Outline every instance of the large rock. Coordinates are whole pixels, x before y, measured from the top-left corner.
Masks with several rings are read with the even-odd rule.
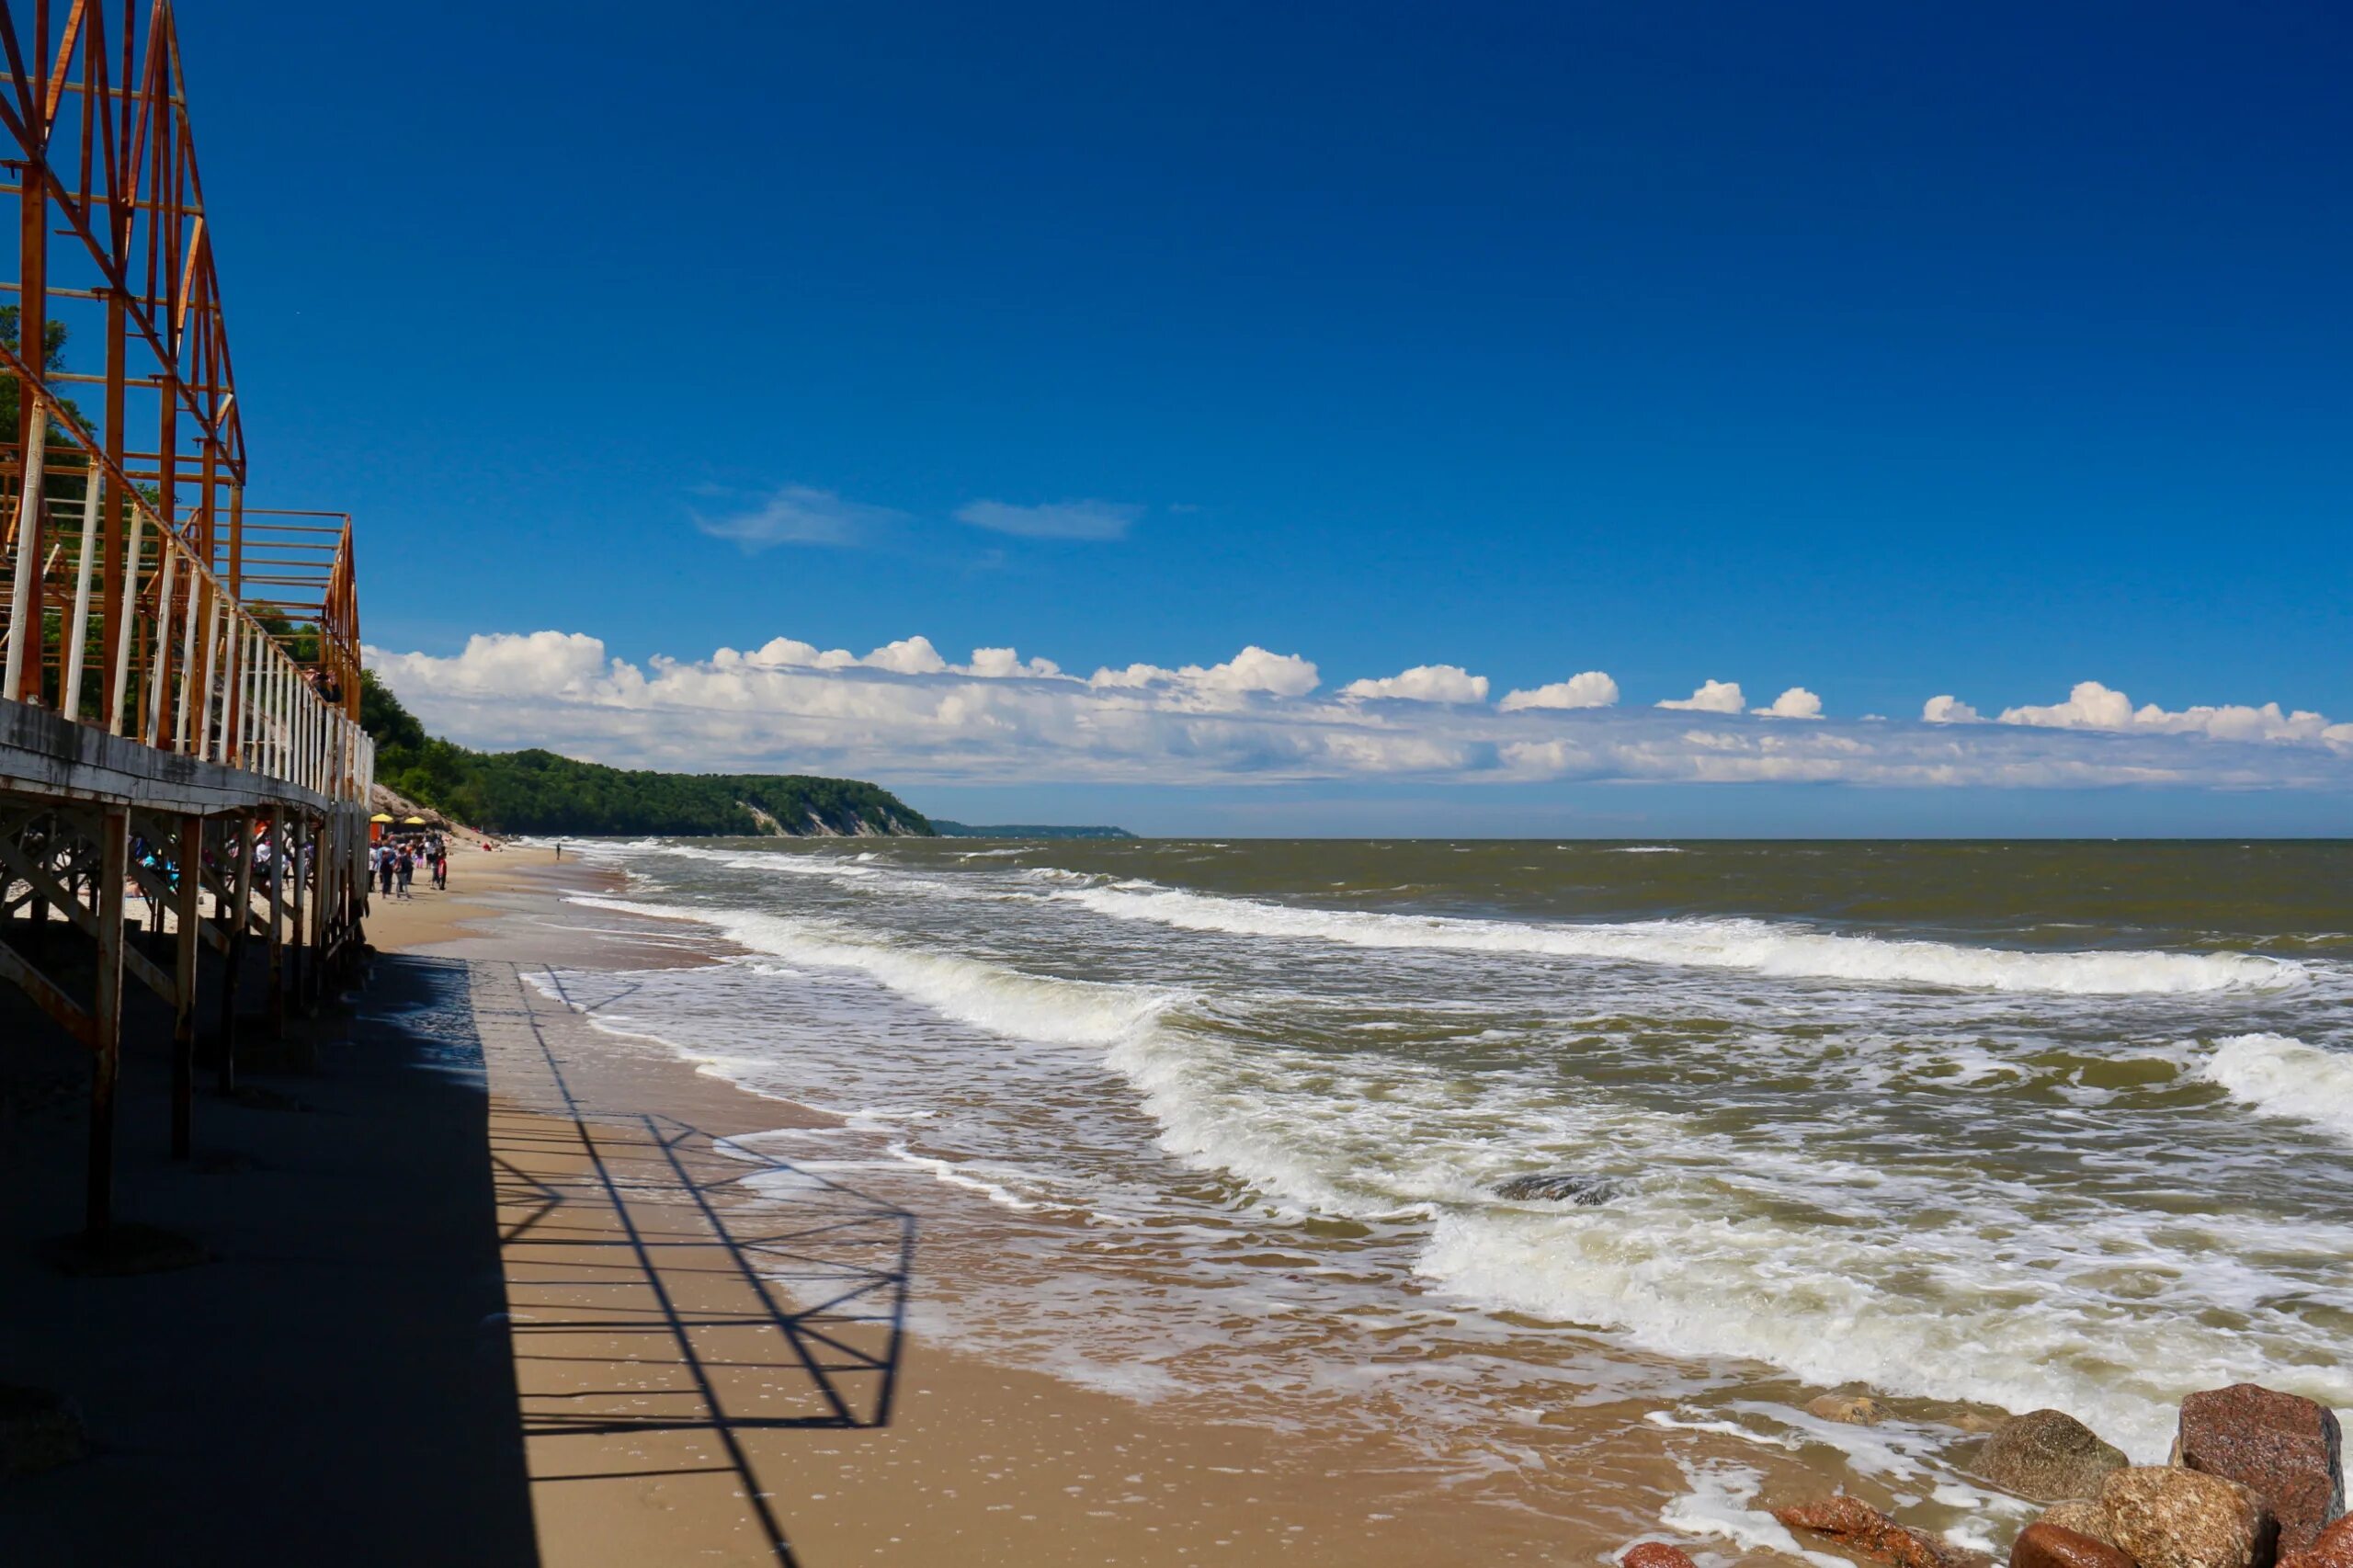
[[[1629,1548],[1620,1559],[1621,1568],[1696,1568],[1694,1562],[1686,1552],[1669,1543],[1654,1541],[1643,1541]]]
[[[1809,1401],[1805,1407],[1806,1411],[1819,1418],[1843,1424],[1874,1426],[1886,1417],[1886,1408],[1877,1401],[1866,1395],[1824,1394]]]
[[[2241,1483],[2188,1469],[2172,1467],[2131,1467],[2109,1475],[2099,1497],[2109,1526],[2109,1540],[2145,1568],[2270,1568],[2275,1555],[2278,1525],[2259,1496]]]
[[[1979,1553],[1959,1550],[1900,1525],[1874,1507],[1842,1494],[1821,1500],[1773,1509],[1773,1517],[1784,1525],[1830,1536],[1845,1550],[1903,1568],[1990,1568],[1990,1560]]]
[[[2107,1476],[2128,1466],[2128,1457],[2072,1416],[2046,1408],[2013,1418],[1997,1428],[1980,1451],[1975,1467],[1980,1475],[2008,1492],[2043,1502],[2097,1497]]]
[[[2282,1556],[2279,1568],[2353,1568],[2353,1516],[2340,1518],[2325,1529],[2311,1547],[2291,1556]]]
[[[2136,1568],[2133,1559],[2106,1540],[2040,1521],[2028,1527],[2014,1542],[2010,1559],[2011,1568]]]
[[[2074,1499],[2052,1504],[2034,1522],[2086,1536],[2112,1546],[2111,1528],[2105,1507],[2096,1500]]]
[[[1601,1206],[1620,1194],[1620,1183],[1608,1177],[1576,1172],[1552,1172],[1524,1175],[1507,1179],[1495,1187],[1495,1196],[1512,1201],[1564,1201],[1579,1206]]]
[[[2339,1423],[2332,1411],[2310,1400],[2242,1382],[2226,1388],[2190,1394],[2182,1401],[2173,1459],[2180,1466],[2242,1483],[2262,1497],[2279,1522],[2280,1552],[2300,1552],[2311,1547],[2325,1528],[2346,1512]]]

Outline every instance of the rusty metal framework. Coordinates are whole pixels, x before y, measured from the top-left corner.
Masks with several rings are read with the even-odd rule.
[[[208,949],[222,958],[221,1075],[233,1075],[237,987],[248,935],[267,937],[270,1018],[360,953],[373,746],[359,725],[360,635],[350,518],[246,508],[247,455],[174,12],[168,0],[0,0],[0,198],[15,198],[17,223],[0,222],[0,972],[93,1053],[90,1229],[102,1234],[109,1214],[113,1099],[125,975],[175,1007],[174,1152],[188,1153],[199,965]],[[96,955],[86,1004],[51,976],[85,964],[61,938],[86,941]],[[131,900],[153,908],[146,951],[125,935]]]
[[[13,332],[0,322],[0,370],[14,381],[15,426],[0,429],[0,533],[9,567],[1,698],[38,704],[159,747],[270,772],[342,798],[366,798],[366,740],[358,731],[359,633],[348,527],[247,522],[245,445],[173,10],[165,0],[38,0],[0,5],[8,80],[0,96],[0,127],[15,143],[0,194],[17,198]],[[97,388],[93,412],[70,394]],[[77,365],[96,347],[97,369]]]

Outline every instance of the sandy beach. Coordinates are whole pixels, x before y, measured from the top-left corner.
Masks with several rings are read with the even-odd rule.
[[[598,873],[557,867],[537,850],[457,863],[467,882],[439,908],[419,899],[381,917],[380,943],[468,962],[487,1071],[518,1387],[540,1557],[544,1562],[1179,1562],[1221,1560],[1367,1563],[1588,1561],[1616,1542],[1532,1536],[1512,1509],[1451,1506],[1420,1481],[1413,1454],[1362,1441],[1326,1447],[1248,1423],[1206,1426],[1155,1419],[1148,1406],[944,1349],[901,1327],[904,1293],[920,1294],[926,1216],[812,1176],[782,1215],[773,1196],[746,1206],[729,1192],[745,1163],[714,1149],[714,1141],[823,1119],[819,1112],[735,1088],[656,1046],[601,1032],[519,978],[529,965],[677,962],[663,922],[587,936],[567,928],[550,894],[595,885]],[[825,1284],[789,1293],[756,1278],[767,1273]]]
[[[1444,1295],[1348,1264],[1379,1316],[1305,1306],[1299,1262],[1252,1244],[1206,1336],[1182,1272],[1120,1242],[1137,1230],[978,1195],[994,1158],[1036,1157],[1009,1136],[953,1160],[832,1158],[871,1132],[823,1108],[822,1075],[878,1062],[914,1017],[867,992],[826,993],[825,961],[783,969],[710,926],[634,903],[676,869],[624,883],[610,857],[527,846],[458,856],[449,892],[378,902],[369,981],[273,1040],[249,1018],[233,1096],[202,1074],[193,1160],[165,1156],[167,1017],[150,1004],[127,1031],[119,1212],[177,1241],[180,1267],[114,1278],[59,1273],[50,1245],[79,1221],[82,1065],[28,1024],[0,1081],[0,1176],[18,1198],[0,1217],[0,1384],[55,1390],[77,1408],[90,1451],[74,1463],[0,1481],[0,1561],[58,1563],[427,1561],[462,1528],[468,1562],[610,1567],[644,1563],[1598,1563],[1635,1540],[1676,1540],[1711,1564],[1789,1560],[1801,1547],[1766,1511],[1842,1489],[1958,1544],[1998,1547],[2029,1506],[1970,1482],[1969,1445],[2005,1414],[1995,1403],[1873,1391],[1870,1426],[1824,1414],[1865,1388],[1725,1357],[1671,1358],[1539,1318],[1463,1311]],[[674,1008],[703,981],[753,986],[763,1008],[729,1036]],[[983,1096],[1024,1093],[978,1037],[953,1048]],[[867,890],[877,857],[837,846],[780,851]],[[1089,1343],[1070,1302],[1121,1319],[1111,1339]],[[730,1055],[790,1041],[798,1056]]]
[[[562,1564],[1302,1562],[1392,1563],[1591,1561],[1619,1541],[1533,1528],[1518,1509],[1434,1491],[1410,1450],[1370,1439],[1323,1442],[1268,1426],[1164,1418],[1147,1405],[940,1347],[904,1327],[924,1290],[927,1216],[811,1175],[788,1202],[744,1200],[727,1138],[822,1119],[799,1105],[735,1088],[659,1047],[603,1032],[524,980],[534,966],[665,966],[702,960],[665,922],[582,918],[563,898],[606,883],[602,874],[529,847],[456,858],[450,892],[379,903],[369,936],[381,953],[368,988],[296,1028],[316,1060],[271,1071],[255,1048],[242,1101],[201,1100],[197,1160],[175,1167],[153,1137],[127,1136],[126,1212],[199,1243],[205,1264],[125,1279],[62,1279],[35,1261],[41,1238],[72,1228],[80,1108],[69,1092],[17,1117],[6,1167],[30,1201],[13,1207],[0,1380],[58,1389],[79,1407],[93,1457],[0,1485],[0,1556],[32,1563],[444,1561],[461,1534],[464,1562]],[[161,1067],[134,1054],[126,1084],[126,1126],[160,1119]]]

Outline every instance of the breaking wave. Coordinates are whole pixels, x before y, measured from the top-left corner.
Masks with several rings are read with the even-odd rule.
[[[2304,968],[2294,961],[2243,953],[2188,954],[2150,951],[2030,952],[1807,930],[1752,918],[1699,918],[1581,925],[1551,925],[1448,916],[1304,908],[1131,883],[1065,890],[1059,895],[1108,916],[1235,935],[1323,940],[1369,948],[1476,951],[1742,970],[1774,977],[1920,984],[1987,991],[2121,995],[2281,990],[2302,983]]]
[[[2258,1116],[2305,1122],[2353,1142],[2353,1056],[2316,1048],[2292,1038],[2267,1032],[2219,1038],[2213,1055],[2200,1068],[2197,1075],[2223,1088],[2234,1100],[2248,1105]]]

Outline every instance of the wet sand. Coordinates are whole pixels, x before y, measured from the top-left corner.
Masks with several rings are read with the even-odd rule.
[[[922,1291],[924,1227],[937,1221],[813,1176],[794,1185],[792,1204],[744,1201],[733,1185],[753,1166],[713,1147],[726,1137],[825,1120],[821,1112],[740,1090],[655,1045],[602,1032],[521,979],[530,963],[600,967],[681,961],[680,935],[659,921],[613,921],[588,936],[559,906],[560,892],[597,881],[529,851],[458,883],[449,910],[397,905],[370,928],[380,945],[419,937],[417,951],[468,960],[491,1096],[490,1126],[534,1517],[543,1562],[1181,1563],[1205,1561],[1395,1563],[1592,1561],[1619,1541],[1570,1538],[1510,1508],[1480,1506],[1432,1493],[1413,1453],[1378,1441],[1313,1442],[1260,1426],[1160,1418],[1151,1407],[938,1346],[904,1329],[902,1294]],[[790,1293],[761,1279],[768,1273],[794,1278]]]
[[[808,1172],[755,1201],[739,1182],[758,1168],[724,1139],[824,1119],[820,1111],[741,1090],[658,1045],[601,1031],[524,978],[534,966],[620,969],[710,961],[701,928],[582,908],[564,895],[608,888],[608,877],[539,848],[456,858],[450,892],[379,903],[369,934],[382,952],[369,989],[313,1025],[315,1062],[247,1079],[263,1099],[199,1102],[198,1162],[161,1157],[157,1053],[143,1046],[126,1071],[124,1212],[187,1233],[212,1253],[206,1267],[129,1280],[63,1280],[35,1263],[38,1238],[72,1227],[80,1120],[71,1103],[28,1121],[7,1151],[20,1194],[0,1279],[13,1308],[0,1332],[0,1380],[55,1386],[77,1400],[101,1451],[92,1460],[0,1484],[0,1561],[46,1563],[462,1561],[502,1564],[786,1563],[1594,1562],[1634,1538],[1662,1538],[1656,1502],[1685,1484],[1637,1410],[1529,1412],[1530,1430],[1581,1429],[1574,1471],[1449,1486],[1408,1444],[1377,1436],[1278,1429],[1236,1388],[1230,1420],[1175,1413],[934,1344],[905,1327],[923,1297],[929,1250],[967,1210],[897,1207]],[[1574,1526],[1530,1501],[1565,1487],[1588,1500]]]

